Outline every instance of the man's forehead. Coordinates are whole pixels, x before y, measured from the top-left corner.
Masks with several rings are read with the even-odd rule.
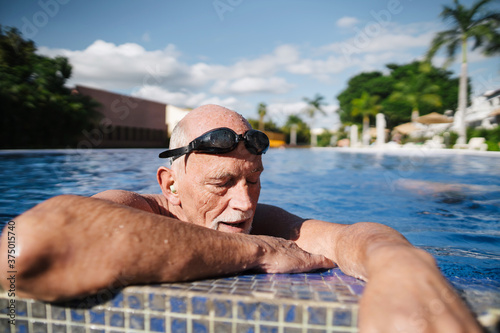
[[[219,106],[207,106],[191,111],[186,117],[186,128],[189,139],[189,141],[213,129],[223,127],[227,127],[232,129],[238,133],[243,133],[250,128],[249,127],[248,123],[242,116],[235,112]]]

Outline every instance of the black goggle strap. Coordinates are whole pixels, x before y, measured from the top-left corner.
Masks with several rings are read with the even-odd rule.
[[[188,153],[190,150],[190,145],[189,145],[187,146],[186,146],[169,150],[163,152],[159,154],[159,157],[162,158],[166,158],[173,157],[173,159],[175,159],[183,155]]]

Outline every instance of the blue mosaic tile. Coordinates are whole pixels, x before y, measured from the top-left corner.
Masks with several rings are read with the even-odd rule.
[[[353,293],[359,296],[362,295],[364,288],[364,286],[359,284],[357,284],[349,286]]]
[[[105,325],[105,312],[103,311],[97,311],[91,310],[89,311],[90,323],[94,324]]]
[[[26,317],[27,315],[27,305],[26,301],[18,300],[16,300],[16,316],[19,317]]]
[[[130,314],[129,323],[129,328],[134,329],[143,330],[145,326],[145,322],[144,315],[140,314]]]
[[[144,309],[143,295],[139,294],[135,294],[131,295],[128,295],[127,298],[128,308],[135,309]]]
[[[51,315],[52,319],[57,320],[62,320],[62,321],[66,320],[66,312],[64,307],[60,307],[55,305],[52,305],[51,308]]]
[[[208,333],[209,331],[209,323],[206,321],[197,320],[193,320],[193,324],[192,322],[193,328],[193,333]]]
[[[309,324],[320,325],[325,325],[326,323],[326,309],[323,307],[309,307],[308,309],[309,317],[309,321],[308,319]]]
[[[83,326],[78,326],[74,325],[72,326],[71,327],[71,333],[86,333],[86,328]]]
[[[27,333],[28,331],[28,322],[23,320],[16,320],[15,331],[17,333]]]
[[[207,315],[208,315],[209,310],[207,304],[207,297],[201,297],[197,296],[192,298],[191,303],[192,301],[192,313],[196,314]]]
[[[55,333],[65,333],[67,332],[66,327],[66,325],[60,324],[52,324],[52,332]],[[69,330],[68,331],[69,333]]]
[[[277,333],[279,332],[279,328],[276,326],[260,325],[260,333]]]
[[[0,314],[6,314],[10,311],[8,309],[9,303],[9,299],[0,299]]]
[[[186,298],[182,297],[170,297],[170,311],[174,313],[186,313],[187,309]]]
[[[302,321],[302,307],[291,305],[289,306],[285,306],[285,319],[284,317],[285,322],[297,323],[301,323]]]
[[[32,309],[31,314],[32,312],[32,317],[37,318],[46,318],[46,307],[45,303],[35,302],[30,304]]]
[[[150,330],[156,332],[164,332],[165,330],[165,318],[161,317],[156,317],[154,316],[150,318]]]
[[[257,304],[256,303],[252,303],[238,302],[237,305],[237,315],[239,319],[250,320],[254,320],[255,318],[255,313],[257,308]]]
[[[154,311],[161,311],[161,312],[165,311],[165,297],[164,295],[154,294],[149,294],[149,308]]]
[[[73,322],[84,323],[85,321],[85,314],[84,310],[72,309],[70,310],[71,316],[71,321]]]
[[[302,333],[302,329],[300,328],[295,328],[285,327],[283,332],[286,333]]]
[[[231,333],[232,331],[232,325],[231,323],[223,322],[215,322],[214,325],[214,332],[221,333]]]
[[[253,325],[247,324],[242,324],[238,323],[236,327],[236,332],[241,333],[254,333],[255,331],[255,329]]]
[[[332,325],[337,326],[351,326],[351,322],[352,318],[351,311],[350,311],[346,309],[345,310],[341,309],[336,309],[333,314]]]
[[[124,327],[124,314],[120,312],[111,312],[110,317],[110,326],[119,327]]]
[[[0,318],[0,332],[10,332],[10,326],[9,319],[5,318]]]
[[[214,308],[216,317],[228,318],[232,318],[232,305],[231,301],[227,300],[214,300],[213,303]]]
[[[262,303],[260,306],[260,319],[264,321],[272,321],[277,322],[278,320],[279,308],[277,305],[273,304]]]
[[[176,318],[172,318],[171,321],[171,332],[174,333],[186,333],[187,331],[187,324],[185,319]]]
[[[122,293],[119,293],[115,295],[113,299],[111,299],[110,304],[113,307],[117,308],[121,308],[125,307],[123,305],[124,301],[124,297]]]

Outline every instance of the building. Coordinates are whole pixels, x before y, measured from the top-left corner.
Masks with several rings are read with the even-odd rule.
[[[166,123],[168,131],[168,136],[170,137],[174,128],[181,119],[184,118],[191,109],[181,108],[171,105],[167,105],[166,108],[165,113],[166,111],[165,119],[166,117]]]
[[[83,131],[82,143],[85,139],[86,145],[91,144],[93,148],[114,148],[155,147],[166,147],[167,143],[167,126],[166,117],[167,104],[160,103],[92,88],[76,85],[75,92],[88,96],[97,101],[100,105],[97,109],[103,116],[99,124],[96,128],[87,131]]]

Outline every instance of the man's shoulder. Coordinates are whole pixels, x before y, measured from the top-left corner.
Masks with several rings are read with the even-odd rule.
[[[149,212],[161,215],[169,216],[168,210],[168,206],[166,200],[162,195],[158,194],[141,194],[134,192],[123,190],[107,190],[93,195],[94,199],[95,198],[111,201],[120,204],[134,208],[140,209]]]
[[[265,204],[258,204],[255,215],[252,230],[252,234],[265,235],[280,237],[287,239],[296,239],[298,230],[300,229],[300,226],[305,220],[276,206]]]

